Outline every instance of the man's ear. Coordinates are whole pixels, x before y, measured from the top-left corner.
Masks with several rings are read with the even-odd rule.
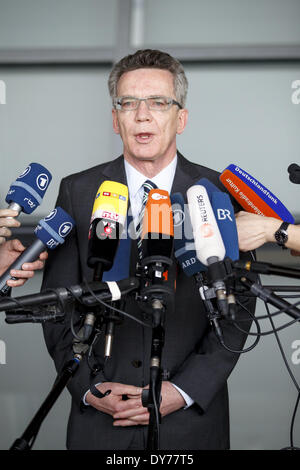
[[[119,126],[118,117],[116,109],[112,109],[112,117],[113,129],[116,134],[118,134],[120,133]]]
[[[188,118],[188,110],[186,109],[180,109],[179,112],[178,116],[177,129],[177,134],[181,134],[184,130],[186,126]]]

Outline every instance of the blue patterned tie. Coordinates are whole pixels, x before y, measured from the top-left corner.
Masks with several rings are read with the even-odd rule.
[[[142,259],[143,254],[142,251],[142,243],[141,236],[143,224],[143,221],[145,210],[146,205],[148,198],[149,193],[151,189],[157,189],[157,187],[152,181],[148,180],[146,180],[143,185],[144,192],[143,197],[141,211],[139,215],[138,222],[136,228],[137,241],[138,249],[139,259]]]

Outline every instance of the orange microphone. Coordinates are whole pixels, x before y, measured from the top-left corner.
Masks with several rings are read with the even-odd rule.
[[[168,192],[160,189],[152,189],[149,193],[148,200],[145,209],[142,234],[141,233],[143,258],[152,257],[150,256],[171,258],[173,249],[174,231],[172,208],[170,198]]]

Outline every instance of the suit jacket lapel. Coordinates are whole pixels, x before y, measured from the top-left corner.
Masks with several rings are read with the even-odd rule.
[[[124,163],[124,158],[122,154],[121,156],[117,158],[117,159],[110,162],[105,166],[103,170],[103,174],[108,177],[108,179],[127,185],[126,175]]]
[[[178,192],[180,192],[186,200],[186,192],[188,188],[199,180],[203,175],[201,171],[201,166],[196,165],[184,158],[182,154],[177,151],[178,159],[177,166],[172,187],[171,194]]]

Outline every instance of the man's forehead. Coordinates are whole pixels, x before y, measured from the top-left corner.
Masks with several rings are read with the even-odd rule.
[[[136,96],[142,95],[141,96],[157,94],[162,95],[169,95],[174,93],[174,82],[172,73],[167,70],[151,68],[143,68],[124,73],[119,80],[118,85],[118,95],[134,94]]]

